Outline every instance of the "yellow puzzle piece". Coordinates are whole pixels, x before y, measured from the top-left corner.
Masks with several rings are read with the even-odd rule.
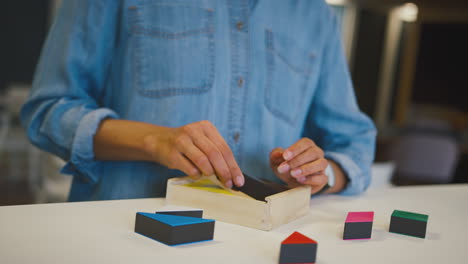
[[[189,187],[203,190],[216,193],[221,193],[229,195],[234,195],[234,194],[224,189],[213,182],[209,179],[201,179],[201,180],[183,185]]]

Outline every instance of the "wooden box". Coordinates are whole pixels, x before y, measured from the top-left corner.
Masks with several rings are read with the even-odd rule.
[[[267,231],[292,221],[307,214],[309,210],[310,198],[310,187],[306,186],[299,187],[282,192],[266,197],[266,202],[247,197],[217,193],[185,186],[184,185],[193,182],[189,177],[168,179],[166,200],[167,205],[176,205],[204,209],[204,217],[214,219],[220,221],[244,226]]]

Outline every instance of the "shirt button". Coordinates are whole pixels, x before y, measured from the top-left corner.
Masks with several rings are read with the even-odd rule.
[[[238,143],[240,136],[240,132],[239,134],[238,132],[234,134],[233,138],[236,144],[237,143]]]
[[[244,25],[245,24],[241,21],[240,21],[236,23],[236,26],[239,31],[241,31]]]
[[[244,79],[241,77],[239,77],[238,80],[238,87],[242,87],[244,83]]]

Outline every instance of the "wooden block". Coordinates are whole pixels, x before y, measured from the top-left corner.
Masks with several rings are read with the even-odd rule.
[[[295,232],[292,234],[281,243],[280,255],[279,264],[288,263],[315,263],[316,261],[317,247],[318,245],[316,241],[298,232]]]
[[[205,217],[221,221],[245,226],[262,230],[270,230],[276,227],[290,222],[308,213],[310,209],[310,186],[302,186],[272,195],[265,198],[265,201],[256,200],[249,197],[212,192],[200,189],[183,186],[194,181],[188,177],[168,179],[166,201],[170,205],[177,205],[203,209]]]
[[[373,220],[374,216],[374,212],[349,212],[347,216],[344,228],[343,237],[344,240],[371,239]]]
[[[177,245],[196,242],[211,240],[213,239],[215,221],[210,219],[204,219],[191,217],[171,215],[138,212],[136,215],[135,226],[135,232],[168,245]]]
[[[428,219],[428,215],[421,214],[403,211],[398,210],[394,210],[391,217],[390,226],[389,231],[395,233],[422,238],[425,238],[426,234],[427,225]]]
[[[180,216],[193,217],[199,218],[203,218],[203,210],[176,210],[172,211],[172,210],[170,211],[156,211],[156,214],[163,214]]]

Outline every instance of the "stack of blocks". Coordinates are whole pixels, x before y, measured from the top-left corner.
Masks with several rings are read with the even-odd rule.
[[[374,216],[374,212],[349,212],[347,216],[344,228],[343,239],[346,240],[367,239],[371,239],[373,220]]]
[[[392,214],[391,219],[389,231],[395,233],[417,237],[421,238],[425,238],[428,218],[428,215],[414,213],[397,210],[394,210]]]
[[[316,262],[317,242],[298,232],[295,232],[292,234],[281,243],[280,255],[279,264],[288,263],[292,264],[295,263],[312,264]]]
[[[174,211],[151,213],[138,212],[136,215],[135,228],[135,232],[168,245],[177,245],[210,240],[213,240],[215,220],[201,218],[203,212],[199,210],[193,211]]]

